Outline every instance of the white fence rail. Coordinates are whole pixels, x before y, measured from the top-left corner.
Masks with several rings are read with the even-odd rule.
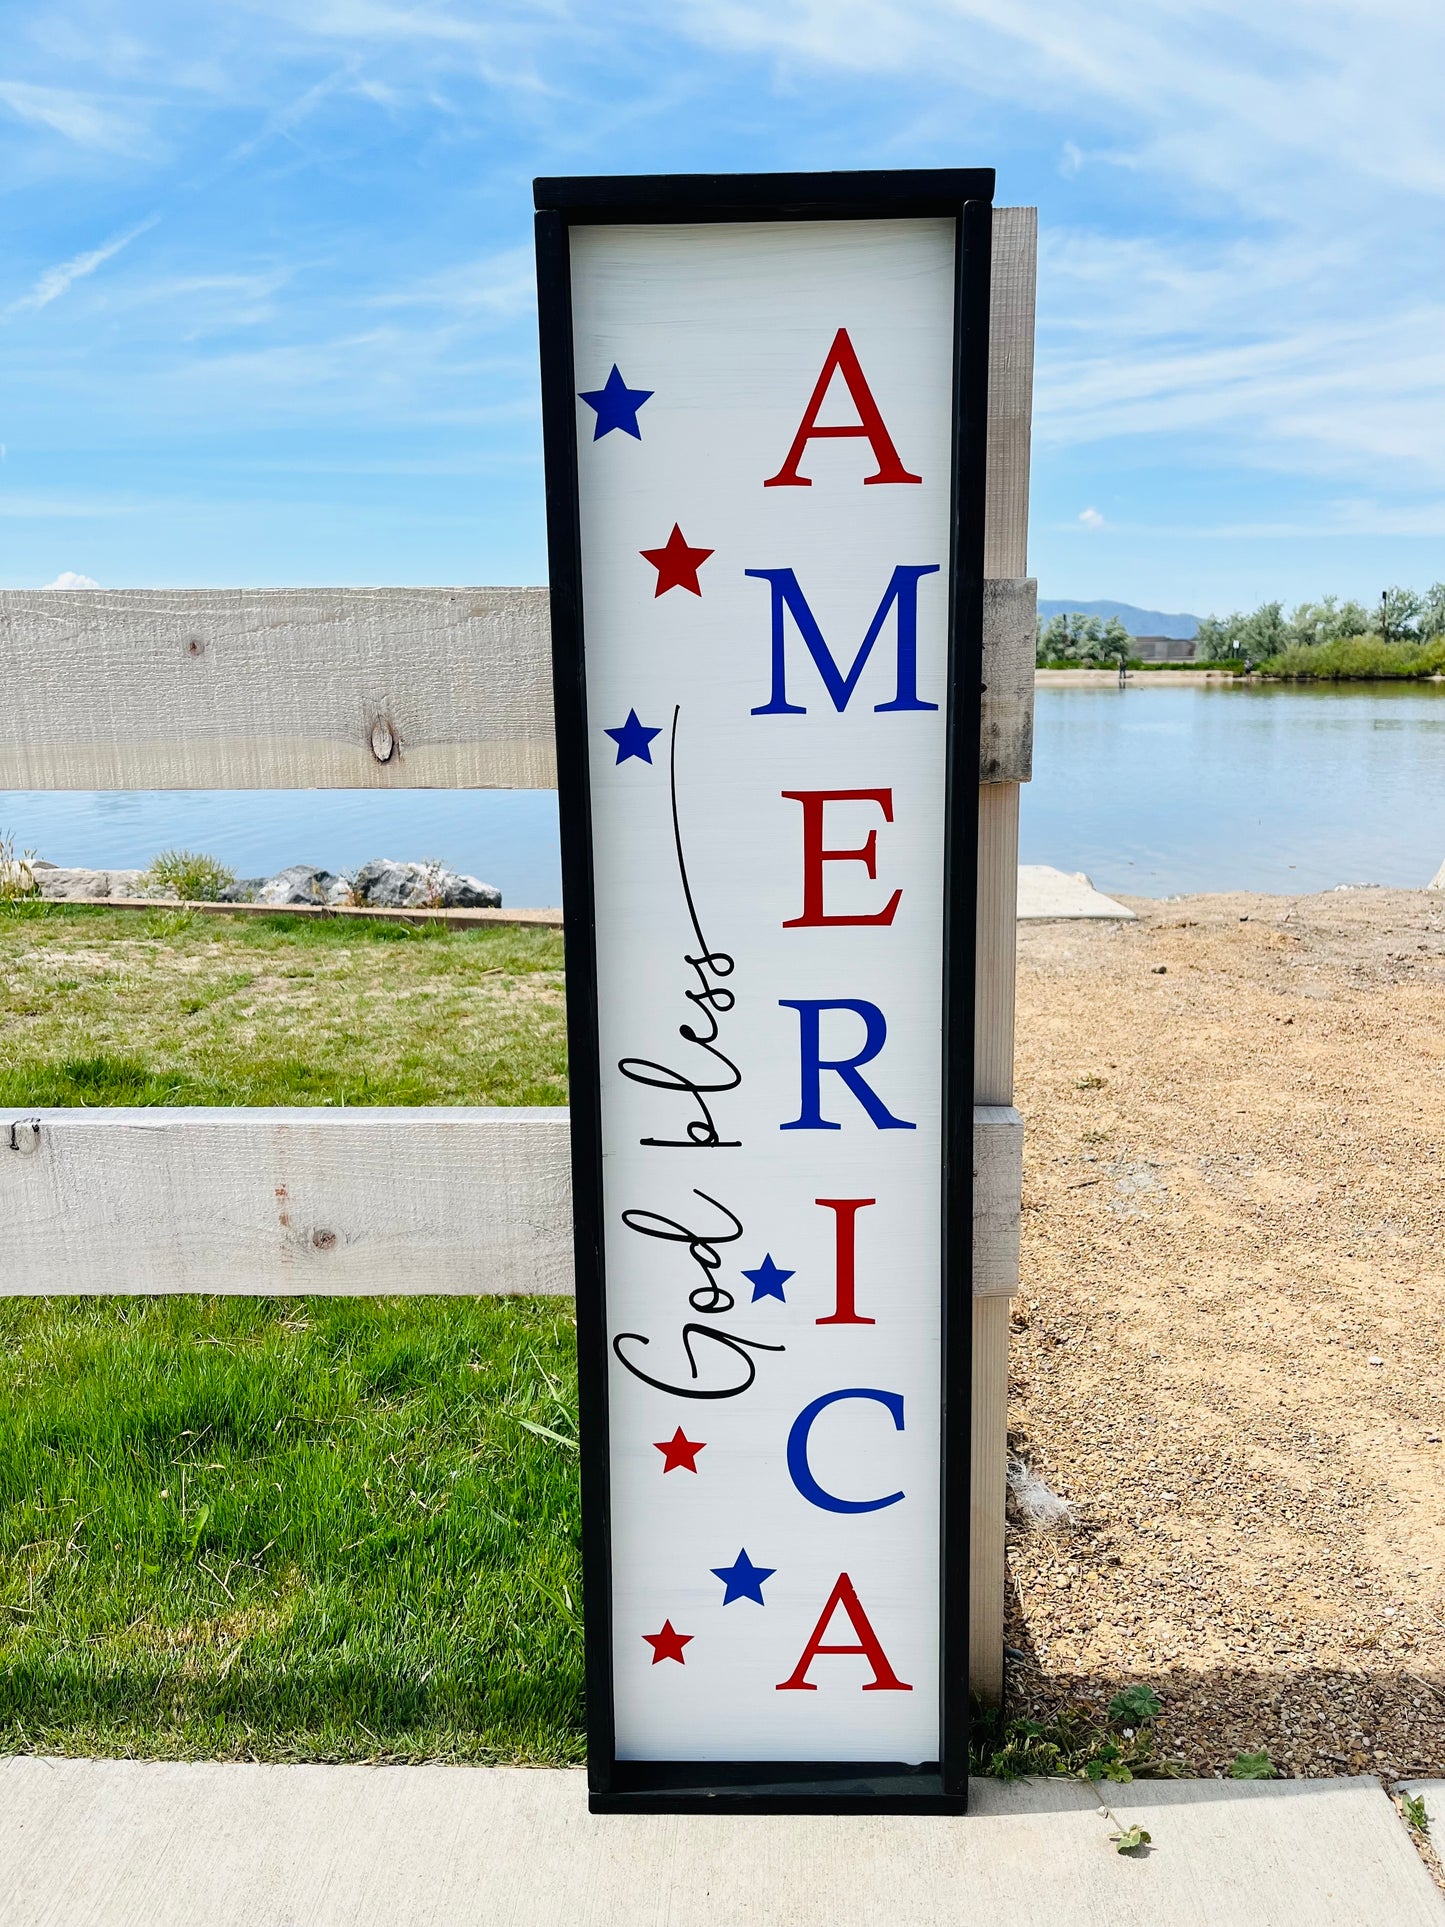
[[[0,789],[553,788],[555,781],[548,591],[539,588],[377,589],[174,591],[0,591]],[[1034,583],[1020,580],[990,583],[986,601],[984,725],[980,778],[990,782],[1026,780],[1030,755],[1034,653]]]
[[[0,1292],[14,1296],[104,1293],[330,1294],[334,1295],[570,1293],[573,1287],[568,1112],[560,1108],[376,1109],[63,1109],[0,1117]],[[994,1107],[975,1115],[975,1291],[1006,1293],[1016,1288],[1021,1121],[1014,1111]]]

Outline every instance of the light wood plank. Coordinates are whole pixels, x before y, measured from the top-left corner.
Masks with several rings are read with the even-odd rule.
[[[988,581],[985,586],[985,620],[984,685],[981,705],[980,784],[994,786],[1029,781],[1032,773],[1037,598],[1035,581],[1027,578]]]
[[[973,1132],[974,1170],[973,1224],[973,1292],[976,1300],[1002,1296],[1006,1299],[1018,1291],[1021,1211],[1023,1119],[1013,1106],[975,1106]]]
[[[1026,578],[1034,337],[1037,213],[1031,208],[996,208],[993,231],[985,575],[995,579]],[[1009,1299],[1002,1293],[975,1297],[973,1334],[972,1473],[970,1548],[970,1682],[980,1699],[997,1705],[1002,1697]],[[1032,674],[1027,683],[1028,728],[1015,739],[1028,749],[980,791],[975,1103],[1005,1106],[1012,1104],[1019,782],[1031,776]]]
[[[1019,798],[1019,785],[999,784],[980,788],[975,1010],[974,1103],[1010,1104],[1013,1094]]]
[[[986,527],[984,573],[988,579],[1026,576],[1031,445],[1037,231],[1037,209],[1026,207],[995,209],[993,224]]]
[[[7,592],[0,598],[0,789],[551,788],[555,783],[547,593],[542,588]]]
[[[482,1108],[59,1109],[0,1116],[0,1296],[96,1293],[384,1294],[570,1292],[573,1287],[568,1112],[564,1109]],[[982,1289],[1004,1290],[1017,1261],[1016,1167],[1021,1126],[1016,1113],[998,1107],[975,1116],[975,1236]]]
[[[0,1221],[3,1225],[3,1294],[212,1292],[229,1294],[560,1293],[573,1289],[568,1114],[563,1109],[194,1109],[54,1110],[0,1120]]]
[[[1012,1270],[992,1292],[974,1298],[971,1427],[970,1597],[970,1686],[983,1703],[999,1704],[1004,1682],[1005,1517],[1010,1293],[1018,1289],[1018,1243],[1010,1254]],[[1012,1099],[1015,1009],[1015,961],[1019,785],[1001,784],[982,787],[980,797],[975,1073],[975,1104],[1006,1107]],[[1018,1135],[1019,1162],[1009,1181],[1021,1183],[1022,1127]],[[1014,1191],[1010,1200],[1016,1225],[1020,1194]]]
[[[0,789],[553,788],[556,783],[547,591],[527,588],[162,591],[0,591]],[[1021,681],[1022,635],[1032,584],[991,583],[985,607],[982,781],[1020,780],[1031,736],[1032,681]]]

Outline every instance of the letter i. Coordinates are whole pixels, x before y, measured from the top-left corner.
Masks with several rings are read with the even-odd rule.
[[[834,1211],[836,1220],[835,1306],[832,1315],[815,1320],[816,1325],[873,1325],[877,1320],[858,1315],[855,1307],[856,1240],[856,1216],[859,1209],[876,1204],[876,1199],[830,1199],[818,1198],[816,1204]]]

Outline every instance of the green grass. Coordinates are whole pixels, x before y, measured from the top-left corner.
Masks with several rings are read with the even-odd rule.
[[[0,1302],[0,1749],[180,1757],[571,1762],[582,1755],[573,1325],[569,1306],[532,1300],[68,1300]]]
[[[582,1755],[573,1324],[570,1305],[528,1300],[0,1300],[0,1749],[282,1759],[442,1758],[566,1762]],[[562,1103],[567,1099],[561,941],[556,933],[502,927],[475,931],[289,917],[231,918],[0,903],[0,1099],[5,1105]]]
[[[88,1105],[553,1104],[567,1101],[561,939],[559,933],[506,926],[476,930],[278,916],[234,919],[178,911],[141,913],[22,901],[0,904],[0,1102],[8,1107]]]

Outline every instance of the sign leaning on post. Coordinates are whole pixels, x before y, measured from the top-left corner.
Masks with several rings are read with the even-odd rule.
[[[536,198],[557,736],[567,926],[591,1786],[593,1810],[962,1811],[966,1801],[973,971],[992,172],[974,171],[538,181]]]

